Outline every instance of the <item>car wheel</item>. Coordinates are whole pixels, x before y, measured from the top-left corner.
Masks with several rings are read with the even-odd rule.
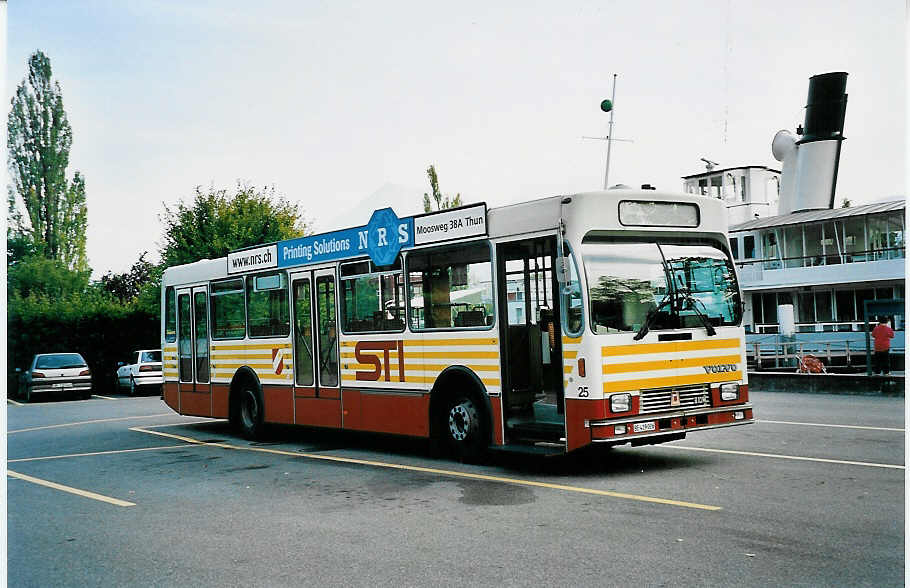
[[[31,387],[30,387],[26,385],[25,390],[25,402],[30,403],[32,394],[31,393]]]
[[[130,380],[129,391],[129,395],[131,396],[135,396],[136,394],[136,385],[135,381],[131,376]]]

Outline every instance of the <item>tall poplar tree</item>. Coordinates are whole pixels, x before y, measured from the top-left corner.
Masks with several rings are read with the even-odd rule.
[[[27,78],[17,87],[8,118],[8,160],[11,182],[8,195],[9,210],[8,253],[14,256],[34,255],[61,262],[69,269],[86,270],[85,239],[87,220],[84,178],[77,170],[70,181],[66,176],[72,139],[72,131],[63,106],[62,93],[59,83],[53,80],[50,59],[39,50],[29,57]]]
[[[424,211],[428,213],[433,211],[432,204],[435,201],[437,210],[441,210],[458,207],[462,205],[460,193],[451,199],[440,192],[437,174],[433,164],[426,170],[430,182],[431,190],[431,194],[425,193],[423,201]]]

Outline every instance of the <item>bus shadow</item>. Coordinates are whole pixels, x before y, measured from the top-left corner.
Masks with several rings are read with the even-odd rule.
[[[326,430],[294,426],[269,426],[257,441],[243,439],[225,420],[185,425],[198,441],[206,443],[226,443],[256,447],[278,447],[303,454],[339,451],[371,452],[370,460],[383,461],[397,457],[433,462],[428,466],[439,469],[451,469],[460,465],[458,460],[436,453],[426,439],[350,431]],[[494,467],[511,474],[567,477],[641,474],[646,472],[679,470],[706,465],[712,462],[712,457],[700,454],[656,452],[647,447],[638,448],[624,447],[613,448],[593,446],[566,455],[544,456],[497,451],[490,452],[481,459],[466,465]]]

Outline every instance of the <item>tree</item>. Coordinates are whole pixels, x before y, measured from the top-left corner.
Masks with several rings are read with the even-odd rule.
[[[8,118],[8,149],[11,184],[8,189],[9,215],[8,250],[13,252],[14,261],[18,261],[17,255],[29,252],[47,259],[62,261],[69,269],[86,270],[85,237],[87,218],[84,177],[77,171],[70,182],[66,176],[72,139],[72,131],[64,109],[59,82],[53,81],[50,60],[39,50],[29,57],[27,78],[17,87]],[[27,215],[26,219],[19,210],[20,202]]]
[[[456,194],[454,198],[450,200],[448,196],[443,196],[439,188],[437,173],[433,164],[427,170],[427,174],[429,179],[432,193],[432,201],[430,194],[424,193],[424,212],[432,212],[432,203],[435,202],[437,211],[457,207],[462,205],[460,193]]]
[[[121,273],[107,272],[101,279],[101,288],[123,302],[128,302],[138,297],[144,285],[155,279],[155,275],[158,270],[157,266],[144,258],[149,253],[145,250],[127,272]]]
[[[205,258],[212,259],[226,256],[229,251],[260,244],[298,237],[308,233],[308,225],[297,205],[278,195],[274,187],[258,190],[239,182],[233,192],[211,188],[205,193],[197,186],[192,203],[187,204],[181,200],[173,209],[165,205],[163,214],[160,218],[164,226],[164,234],[160,252],[163,265],[168,266],[189,263]]]
[[[54,300],[63,300],[85,292],[89,286],[90,271],[84,270],[79,271],[70,269],[61,261],[48,259],[38,256],[32,256],[24,259],[14,265],[9,267],[7,277],[8,283],[7,290],[9,306],[14,306],[17,298],[42,297]]]

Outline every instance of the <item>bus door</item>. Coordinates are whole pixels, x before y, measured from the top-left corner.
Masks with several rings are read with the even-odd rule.
[[[316,426],[341,427],[341,404],[338,351],[336,305],[336,285],[334,269],[298,273],[291,275],[293,313],[294,313],[295,423]]]
[[[499,244],[497,250],[501,353],[503,368],[503,407],[509,441],[521,439],[536,440],[559,440],[565,437],[564,401],[561,334],[558,287],[553,269],[556,255],[556,240],[552,236]]]
[[[208,294],[206,286],[195,287],[177,290],[178,322],[178,409],[181,414],[190,414],[204,416],[212,416],[212,398],[210,380],[210,356]]]

